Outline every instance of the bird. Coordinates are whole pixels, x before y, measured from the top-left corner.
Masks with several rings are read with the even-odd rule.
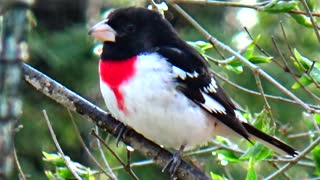
[[[246,122],[236,106],[216,80],[210,70],[208,62],[193,48],[181,38],[170,23],[157,12],[143,7],[125,7],[114,10],[104,19],[93,26],[89,31],[89,35],[103,42],[102,52],[100,56],[99,66],[100,90],[108,110],[112,116],[152,141],[160,145],[178,150],[164,168],[169,168],[170,173],[174,173],[180,164],[181,156],[185,150],[189,150],[207,144],[215,135],[226,136],[236,136],[244,138],[250,142],[257,141],[279,153],[294,156],[298,155],[296,150],[280,140],[263,132]]]

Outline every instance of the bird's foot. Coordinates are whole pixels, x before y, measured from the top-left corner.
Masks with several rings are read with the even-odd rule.
[[[118,136],[117,134],[116,141],[116,145],[118,148],[120,140],[123,138],[128,131],[129,128],[123,124],[121,123],[120,123],[116,126],[115,131],[116,133],[117,131]]]
[[[182,145],[179,150],[175,153],[174,153],[172,157],[166,164],[163,168],[162,171],[163,173],[166,170],[168,170],[170,174],[171,178],[174,178],[174,176],[176,172],[182,161],[181,158],[183,154],[184,148],[186,146]]]

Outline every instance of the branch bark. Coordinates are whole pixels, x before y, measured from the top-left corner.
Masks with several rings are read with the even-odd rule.
[[[73,92],[57,82],[26,64],[23,64],[22,67],[25,81],[40,92],[62,105],[69,109],[82,115],[88,116],[97,126],[111,134],[117,136],[118,132],[114,131],[120,122],[115,119],[109,114],[85,99]],[[162,148],[158,145],[144,138],[144,137],[133,130],[129,130],[123,138],[122,141],[127,144],[131,146],[138,151],[148,158],[153,159],[156,163],[162,167],[169,161],[172,156],[170,152]],[[179,167],[176,174],[179,179],[212,179],[198,169],[183,161]]]

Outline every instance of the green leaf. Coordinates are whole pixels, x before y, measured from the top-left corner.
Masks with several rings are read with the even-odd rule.
[[[299,1],[279,1],[276,3],[274,3],[270,5],[264,6],[261,10],[266,12],[277,13],[287,12],[294,9],[298,7]]]
[[[250,43],[246,49],[246,51],[243,56],[248,59],[252,57],[254,53],[254,49],[258,41],[259,41],[261,37],[260,33],[255,39],[252,39],[254,40]]]
[[[264,132],[270,133],[269,132],[269,125],[270,119],[268,115],[268,113],[264,108],[261,112],[257,113],[254,114],[255,120],[253,123],[254,126]]]
[[[254,56],[254,52],[256,44],[259,40],[261,37],[261,35],[258,35],[248,46],[246,49],[245,53],[242,55],[246,58],[253,63],[257,64],[258,63],[266,63],[271,61],[272,57]],[[234,58],[232,61],[228,62],[229,63],[225,66],[227,70],[229,70],[239,74],[243,72],[243,65],[241,61],[237,58]]]
[[[305,15],[299,14],[294,14],[290,13],[290,15],[297,23],[306,27],[313,27],[312,23],[310,19],[310,18]]]
[[[55,172],[47,171],[46,169],[45,173],[49,179],[52,178],[56,180],[57,179],[74,179],[74,177],[70,170],[66,165],[64,162],[63,158],[58,154],[53,153],[49,153],[43,152],[43,156],[44,156],[43,160],[55,166]],[[93,180],[95,179],[94,174],[98,172],[96,171],[91,169],[71,160],[68,156],[65,156],[65,157],[73,168],[82,179],[89,180]]]
[[[233,71],[234,72],[238,74],[242,73],[243,71],[243,69],[242,62],[237,58],[233,59],[232,61],[228,62],[229,63],[225,66],[227,70]]]
[[[205,55],[206,50],[211,48],[213,47],[212,44],[209,43],[204,41],[194,41],[196,42],[191,41],[187,41],[187,43],[197,50],[199,53],[203,55],[204,53]]]
[[[264,63],[269,63],[273,57],[258,56],[253,56],[249,58],[249,61],[255,64]]]
[[[244,52],[243,56],[248,59],[252,57],[254,53],[254,49],[255,45],[256,44],[252,43],[247,47],[245,54]]]
[[[221,176],[212,172],[210,172],[210,177],[211,175],[212,180],[227,180],[227,178]]]
[[[257,176],[255,171],[254,166],[255,161],[251,158],[249,161],[248,168],[247,177],[246,175],[246,180],[257,180]]]
[[[320,114],[316,114],[318,113],[314,114],[314,118],[318,125],[319,123],[320,125]]]
[[[256,142],[252,148],[251,148],[244,154],[240,157],[240,160],[245,161],[243,160],[247,160],[251,158],[252,158],[256,161],[260,161],[265,159],[271,155],[273,154],[272,151],[261,144],[257,143]]]
[[[239,155],[238,157],[234,152],[227,150],[218,150],[214,152],[216,153],[214,154],[217,154],[218,158],[220,161],[224,160],[228,162],[232,162],[233,163],[242,161],[239,159]]]
[[[314,158],[314,160],[316,167],[316,174],[319,175],[320,175],[320,145],[316,146],[312,151],[312,154]]]
[[[291,88],[294,89],[298,89],[302,86],[300,85],[307,86],[309,85],[313,82],[310,78],[310,77],[305,74],[303,74],[299,79],[298,81],[302,84],[301,85],[297,82],[294,83]]]
[[[290,58],[294,61],[294,65],[296,66],[298,70],[304,73],[307,71],[310,71],[309,74],[315,81],[319,83],[320,81],[320,65],[317,61],[313,66],[311,72],[310,69],[313,63],[314,62],[305,57],[300,54],[297,49],[294,49],[294,57],[292,57]],[[304,74],[300,77],[299,82],[301,83],[305,86],[309,85],[312,83],[313,83],[311,79],[307,74]],[[295,83],[292,87],[293,89],[297,89],[301,87],[300,86],[298,83]],[[295,60],[295,59],[298,61],[297,63]]]
[[[300,63],[299,65],[298,63],[295,62],[295,66],[301,71],[304,72],[309,69],[312,64],[312,61],[305,57],[300,54],[302,53],[299,53],[297,49],[294,49],[294,55],[298,62],[299,61]],[[300,65],[301,64],[304,67],[301,67]]]
[[[243,71],[243,66],[239,65],[241,66],[233,66],[228,64],[227,66],[226,64],[226,69],[234,72],[238,74],[241,74]]]
[[[242,62],[237,58],[232,59],[229,63],[228,61],[228,65],[233,66],[242,66]]]
[[[205,50],[209,49],[213,47],[211,43],[203,41],[197,41],[194,43],[202,49]]]
[[[66,167],[61,167],[57,168],[57,174],[59,174],[59,176],[65,179],[73,179],[74,177],[70,170]]]
[[[62,157],[57,154],[53,153],[47,153],[43,151],[43,153],[42,151],[44,157],[43,160],[50,163],[51,164],[55,165],[56,166],[65,166],[65,163]]]
[[[45,174],[49,180],[56,180],[56,179],[52,172],[51,171],[47,171],[46,169]]]

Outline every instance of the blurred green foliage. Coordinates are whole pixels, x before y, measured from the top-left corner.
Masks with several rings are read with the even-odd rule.
[[[245,45],[246,41],[235,41],[238,34],[244,31],[241,23],[237,19],[238,8],[219,7],[187,4],[183,6],[199,23],[217,38],[240,52],[254,63],[264,63],[259,65],[279,82],[292,91],[308,103],[320,103],[313,99],[302,89],[298,87],[290,75],[274,64],[272,60],[281,63],[280,56],[277,52],[272,42],[271,37],[275,39],[284,57],[290,62],[289,66],[302,76],[300,80],[313,92],[319,96],[320,92],[318,88],[310,83],[310,79],[302,74],[311,67],[310,61],[319,59],[319,43],[315,37],[313,29],[306,26],[310,20],[304,16],[284,13],[289,10],[298,9],[303,9],[298,1],[283,1],[281,5],[271,4],[260,11],[256,13],[257,23],[248,29],[254,39],[251,43]],[[60,13],[56,8],[57,14],[45,14],[52,11],[41,11],[38,7],[34,9],[36,17],[39,21],[38,25],[31,30],[28,41],[31,55],[28,63],[74,91],[104,108],[99,91],[97,67],[98,57],[93,54],[94,41],[87,34],[88,27],[87,22],[92,21],[97,21],[100,13],[111,8],[133,5],[145,6],[145,1],[132,1],[126,0],[112,1],[102,1],[94,13],[95,17],[77,18],[71,13]],[[16,148],[23,170],[30,179],[45,179],[45,165],[42,159],[42,151],[51,152],[56,152],[54,145],[49,135],[42,113],[42,109],[46,109],[64,152],[73,160],[93,169],[96,169],[81,146],[74,132],[67,110],[53,102],[27,85],[23,85],[23,114],[18,124],[24,125],[16,134]],[[262,97],[246,93],[230,86],[221,81],[221,83],[231,97],[246,109],[250,110],[247,116],[249,120],[260,128],[279,137],[300,150],[306,147],[312,140],[308,136],[294,139],[287,139],[288,134],[303,132],[314,131],[313,125],[307,117],[303,115],[302,110],[299,106],[273,100],[269,100],[272,110],[273,117],[278,125],[276,129],[267,120],[269,115],[264,111],[264,102]],[[258,179],[276,170],[261,160],[273,156],[269,150],[256,144],[242,156],[226,150],[216,151],[213,157],[210,153],[188,158],[195,164],[199,165],[215,179],[224,179],[226,167],[236,179]],[[208,45],[205,39],[180,16],[169,7],[166,16],[185,40],[192,42],[200,52],[218,59],[222,59],[212,46]],[[240,85],[253,90],[258,91],[255,79],[250,70],[242,65],[238,60],[234,59],[224,66],[211,63],[214,70]],[[294,167],[289,170],[289,174],[298,179],[308,178],[319,174],[319,146],[313,152],[317,169]],[[76,116],[81,134],[88,146],[92,148],[95,155],[100,158],[94,138],[89,135],[90,129],[95,126],[82,117]],[[154,165],[147,166],[134,169],[140,179],[165,179],[169,177],[162,172],[160,168]],[[90,15],[86,8],[95,5],[92,1],[74,2],[73,8],[78,4],[81,9],[74,12],[82,13],[79,17],[85,17]],[[263,86],[265,93],[281,96],[286,96],[268,82],[262,79]],[[119,148],[115,147],[113,138],[109,142],[111,147],[124,159],[126,158],[126,147],[122,144]],[[119,165],[118,161],[106,150],[106,156],[112,168]],[[119,179],[130,179],[129,175],[123,170],[115,171]],[[319,1],[309,0],[309,4],[313,10],[319,12]],[[133,153],[132,162],[140,161],[146,159],[137,153]],[[318,62],[313,70],[315,79],[319,82],[319,65]],[[271,55],[269,58],[255,48],[256,43]],[[253,145],[242,140],[232,140],[240,142],[239,147],[247,147]],[[282,23],[288,39],[286,42],[281,30],[280,22]],[[303,69],[295,63],[289,58],[295,58],[303,65]],[[291,55],[287,47],[288,43],[294,50],[294,56]],[[221,165],[221,160],[227,160],[227,165]],[[227,141],[218,142],[229,145]],[[50,0],[48,6],[55,2]],[[243,49],[236,49],[236,47],[246,47]],[[222,52],[226,58],[230,56]],[[79,5],[85,2],[87,6]],[[319,120],[319,114],[314,118]],[[282,175],[278,179],[285,179]],[[107,135],[102,133],[103,138]],[[303,79],[307,79],[305,84]]]

